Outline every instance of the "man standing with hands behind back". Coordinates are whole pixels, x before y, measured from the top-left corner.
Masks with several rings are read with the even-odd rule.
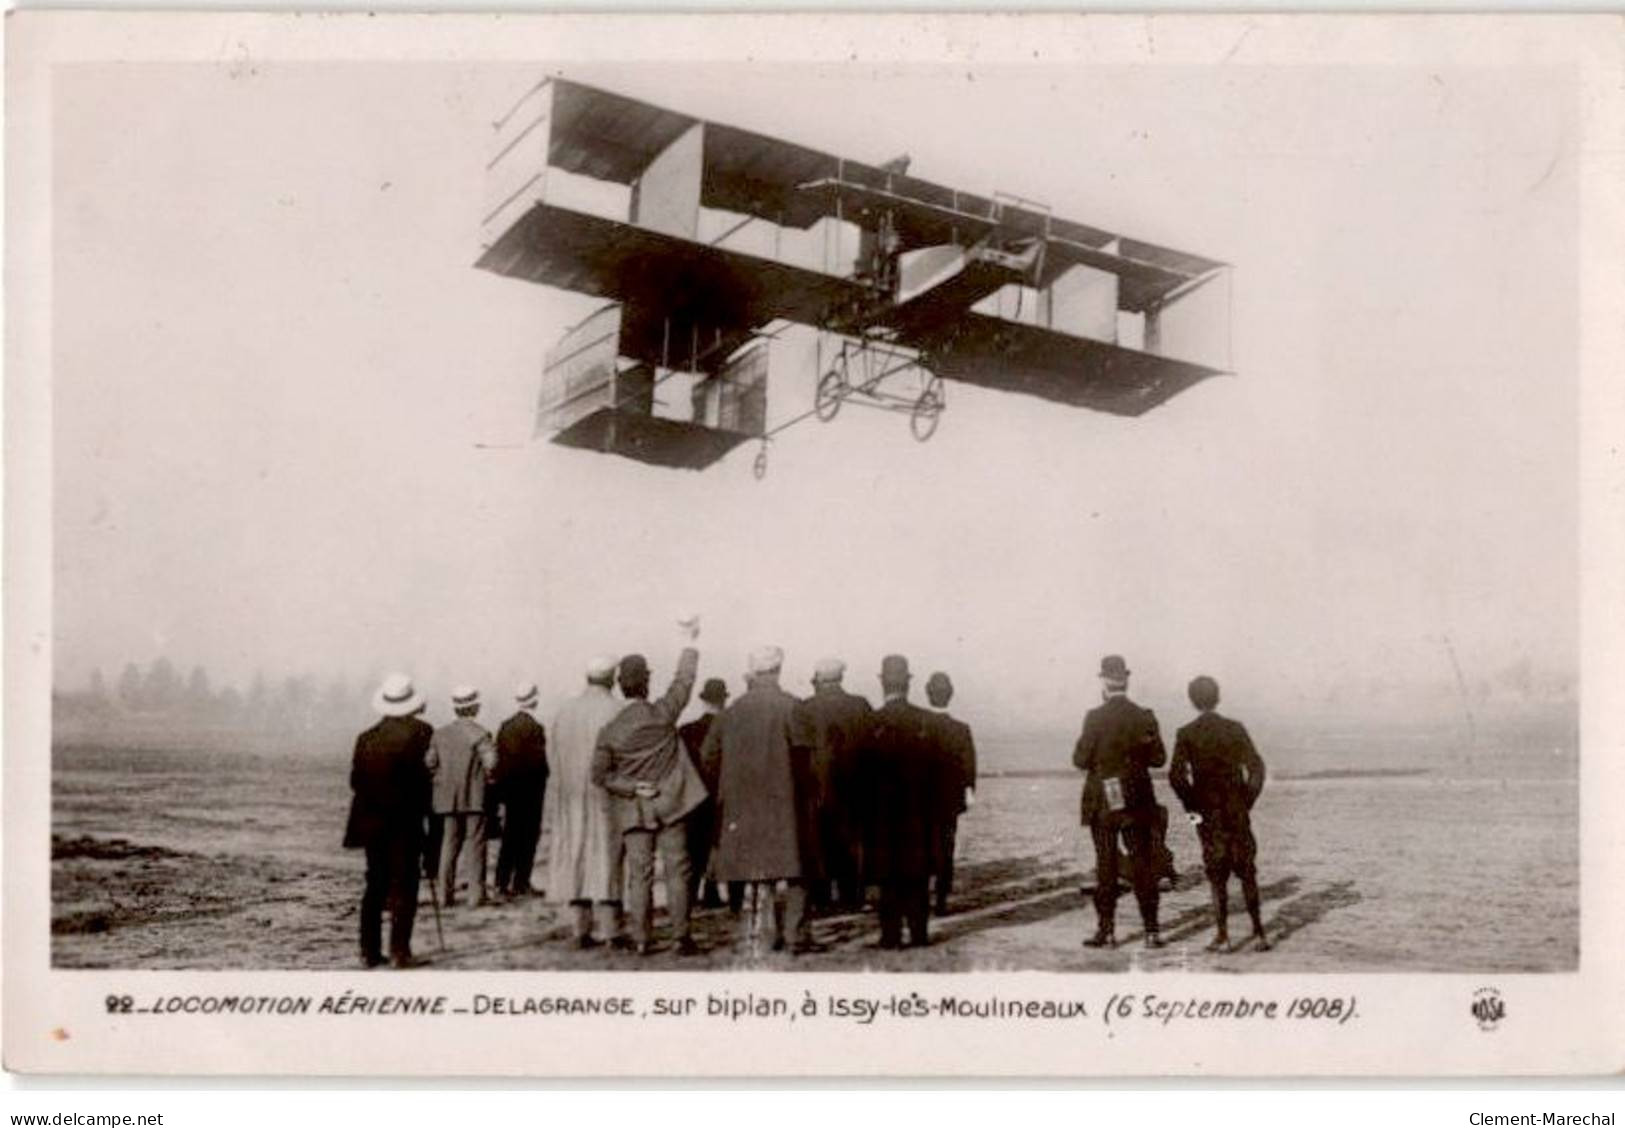
[[[698,950],[690,934],[692,869],[687,847],[686,816],[706,800],[707,792],[699,773],[681,743],[676,725],[691,696],[698,667],[698,651],[691,644],[683,647],[671,686],[657,702],[648,701],[650,673],[646,658],[634,653],[621,659],[617,677],[626,705],[599,733],[592,761],[591,781],[609,793],[616,826],[624,838],[632,937],[640,956],[653,951],[651,928],[654,858],[657,849],[665,869],[668,908],[678,955],[694,955]],[[692,643],[700,634],[697,615],[678,620],[686,642]]]
[[[1243,724],[1216,713],[1220,690],[1215,680],[1204,675],[1190,681],[1187,695],[1201,715],[1178,730],[1170,774],[1172,786],[1197,826],[1217,924],[1215,936],[1207,948],[1211,951],[1229,950],[1227,882],[1232,873],[1240,880],[1246,909],[1252,922],[1254,949],[1267,952],[1271,947],[1262,922],[1255,863],[1256,845],[1250,826],[1250,811],[1264,787],[1266,769]]]
[[[1115,947],[1115,912],[1118,895],[1118,840],[1120,835],[1127,850],[1131,878],[1144,928],[1146,948],[1162,948],[1158,924],[1158,892],[1153,830],[1158,810],[1148,769],[1165,764],[1167,755],[1154,714],[1131,701],[1127,695],[1129,672],[1123,657],[1111,654],[1102,660],[1100,671],[1103,703],[1087,713],[1073,756],[1074,766],[1087,773],[1081,799],[1081,822],[1090,827],[1096,860],[1095,906],[1097,915],[1097,932],[1083,943],[1088,947]]]

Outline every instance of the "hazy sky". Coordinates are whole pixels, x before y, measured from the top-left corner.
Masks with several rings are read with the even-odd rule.
[[[766,640],[786,646],[792,684],[825,652],[846,655],[862,691],[887,650],[954,672],[967,714],[1004,727],[1071,722],[1089,702],[1101,653],[1125,652],[1146,699],[1173,704],[1192,673],[1214,673],[1239,709],[1280,707],[1350,676],[1448,680],[1447,636],[1470,678],[1527,655],[1542,668],[1573,671],[1577,633],[1575,90],[1557,70],[1352,68],[579,67],[544,60],[531,67],[429,64],[85,66],[59,71],[55,125],[55,614],[57,675],[70,683],[163,653],[231,680],[298,669],[360,675],[400,666],[437,691],[465,679],[496,690],[535,676],[551,701],[574,689],[591,653],[647,649],[660,679],[670,670],[679,608],[702,612],[704,672],[736,677],[747,649]],[[911,152],[914,174],[971,191],[1007,190],[1050,203],[1060,215],[1233,262],[1233,378],[1213,380],[1132,421],[954,384],[935,439],[916,445],[903,418],[856,411],[781,436],[766,480],[754,481],[749,446],[700,475],[538,444],[482,452],[474,444],[525,442],[543,353],[596,302],[474,270],[489,124],[524,87],[550,70],[870,162]],[[775,345],[771,416],[803,405],[814,377],[806,337]]]

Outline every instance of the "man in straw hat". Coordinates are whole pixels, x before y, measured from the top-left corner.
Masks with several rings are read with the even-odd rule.
[[[815,950],[807,928],[805,807],[800,799],[808,761],[817,740],[798,700],[778,686],[784,653],[777,646],[765,646],[748,656],[747,691],[723,713],[709,732],[702,758],[718,763],[718,817],[720,826],[713,863],[719,881],[744,883],[743,943],[751,955],[789,944],[795,954]],[[784,898],[781,928],[778,900],[781,887]]]
[[[1250,823],[1250,811],[1264,787],[1266,768],[1243,725],[1216,712],[1220,696],[1217,681],[1205,675],[1193,679],[1188,686],[1189,699],[1201,715],[1178,730],[1169,781],[1197,827],[1217,925],[1209,951],[1228,951],[1228,880],[1233,873],[1240,880],[1245,906],[1252,924],[1255,951],[1271,949],[1262,921],[1255,863],[1256,846]]]
[[[861,749],[859,771],[865,808],[864,867],[869,882],[877,886],[882,949],[902,947],[902,925],[907,921],[910,947],[928,945],[928,882],[937,860],[939,804],[936,767],[937,745],[930,716],[907,700],[911,677],[906,657],[891,654],[882,660],[880,679],[884,703],[876,712]]]
[[[1074,766],[1087,773],[1081,797],[1081,820],[1090,828],[1096,860],[1094,900],[1097,917],[1097,932],[1083,943],[1089,947],[1115,947],[1115,912],[1118,895],[1118,839],[1123,841],[1148,948],[1162,948],[1158,924],[1158,878],[1155,854],[1155,828],[1159,810],[1148,769],[1165,764],[1167,755],[1154,714],[1129,700],[1127,693],[1130,672],[1122,656],[1108,654],[1100,665],[1103,703],[1087,712],[1073,755]]]
[[[653,952],[652,927],[654,861],[658,850],[664,869],[671,928],[679,955],[694,955],[698,950],[690,934],[692,870],[687,848],[686,818],[708,795],[697,769],[681,746],[676,724],[691,696],[698,666],[698,653],[691,645],[683,647],[671,685],[660,700],[649,702],[650,673],[646,658],[636,653],[622,658],[616,675],[626,704],[598,736],[592,762],[592,781],[609,793],[614,820],[623,837],[628,874],[629,917],[633,943],[641,956]],[[687,642],[698,638],[697,619],[681,623]]]
[[[366,876],[360,911],[361,962],[369,968],[383,964],[381,916],[386,903],[391,915],[389,954],[395,968],[414,966],[411,944],[431,782],[426,763],[433,729],[418,717],[427,705],[406,674],[391,674],[372,697],[372,707],[381,720],[360,734],[355,743],[350,781],[353,793],[343,846],[365,850]]]
[[[496,888],[500,894],[515,896],[532,893],[531,877],[541,826],[541,816],[549,774],[545,729],[533,714],[539,702],[539,690],[534,682],[525,682],[515,689],[516,711],[500,727],[497,733],[495,783],[506,822],[496,865]]]
[[[866,699],[843,689],[845,662],[838,658],[824,658],[816,662],[812,679],[813,693],[802,705],[814,731],[816,745],[811,766],[813,793],[809,798],[817,828],[817,844],[821,853],[822,877],[813,890],[813,901],[822,908],[838,902],[849,911],[863,908],[864,890],[861,874],[861,826],[857,814],[856,754],[874,712]]]
[[[428,762],[434,777],[434,811],[440,828],[441,856],[439,865],[443,904],[449,907],[455,903],[457,865],[465,842],[469,845],[468,864],[469,892],[475,906],[487,903],[487,786],[497,763],[493,736],[474,719],[480,711],[480,694],[470,686],[458,686],[450,696],[456,719],[434,731]]]
[[[938,832],[938,856],[936,870],[935,913],[947,916],[953,883],[958,820],[974,801],[976,781],[976,753],[972,731],[969,726],[946,711],[955,691],[946,672],[936,671],[927,680],[926,691],[937,741],[939,797]]]
[[[565,902],[571,907],[574,943],[581,949],[605,942],[621,943],[620,916],[623,892],[623,842],[613,820],[608,793],[592,782],[592,763],[599,733],[621,710],[612,693],[617,662],[614,657],[594,658],[586,667],[586,683],[581,693],[563,704],[553,720],[552,775],[546,798],[546,820],[551,830],[546,891],[550,900]],[[592,934],[596,914],[598,937]]]

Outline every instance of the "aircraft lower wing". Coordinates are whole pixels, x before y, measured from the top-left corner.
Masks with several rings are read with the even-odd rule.
[[[1140,416],[1202,380],[1224,373],[1220,370],[1038,327],[967,311],[946,323],[900,325],[898,342],[921,352],[923,364],[939,376],[996,390],[1026,394],[1056,402],[1124,416]]]
[[[700,470],[710,466],[753,437],[743,433],[606,407],[590,413],[555,435],[551,441],[561,445],[603,453],[611,453],[649,464],[673,468]]]

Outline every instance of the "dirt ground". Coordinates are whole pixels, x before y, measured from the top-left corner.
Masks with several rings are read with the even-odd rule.
[[[726,910],[702,910],[694,922],[702,956],[680,959],[667,943],[652,956],[572,947],[563,910],[540,897],[442,910],[439,932],[425,890],[413,947],[438,967],[477,969],[709,969],[966,971],[976,969],[1111,971],[1134,968],[1221,971],[1528,971],[1573,969],[1578,959],[1577,785],[1572,778],[1510,780],[1416,777],[1289,780],[1272,783],[1255,814],[1265,921],[1278,946],[1273,953],[1205,953],[1213,922],[1194,832],[1177,817],[1169,834],[1182,879],[1162,900],[1164,950],[1143,950],[1132,896],[1119,905],[1119,949],[1100,953],[1080,947],[1095,918],[1082,892],[1093,859],[1076,823],[1076,781],[1061,777],[985,779],[976,806],[961,823],[958,881],[950,915],[933,920],[929,949],[878,951],[874,912],[819,917],[812,933],[829,951],[795,958],[777,952],[752,960],[737,941],[738,924]],[[336,848],[343,810],[327,786],[264,764],[226,786],[218,769],[195,781],[188,765],[94,761],[61,773],[53,845],[53,959],[58,967],[323,969],[356,967],[361,856]],[[1247,935],[1238,889],[1232,889],[1232,936]]]

